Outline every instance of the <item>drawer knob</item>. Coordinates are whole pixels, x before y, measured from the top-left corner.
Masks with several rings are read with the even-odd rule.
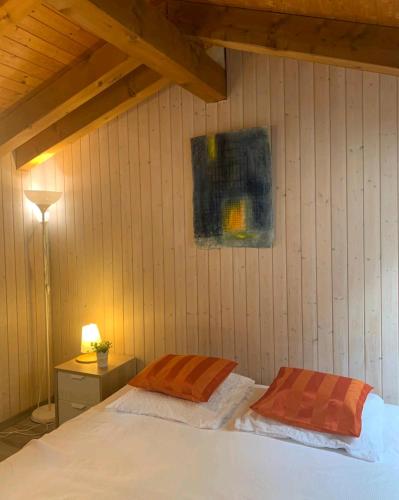
[[[86,408],[86,405],[75,403],[71,403],[72,408],[79,410],[82,410]]]
[[[72,375],[70,376],[72,380],[79,380],[79,381],[84,379],[86,377],[79,375]]]

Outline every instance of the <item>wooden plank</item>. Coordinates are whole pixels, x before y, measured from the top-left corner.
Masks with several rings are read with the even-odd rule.
[[[315,17],[281,14],[277,13],[191,3],[179,0],[172,0],[168,5],[168,18],[178,26],[184,34],[198,40],[214,45],[219,45],[233,49],[302,59],[322,63],[332,64],[395,75],[399,76],[399,58],[397,52],[399,34],[395,28],[364,24],[338,20],[328,20]]]
[[[271,249],[260,248],[259,251],[259,289],[260,315],[259,319],[260,325],[261,378],[261,383],[268,385],[272,382],[275,374],[274,357],[273,296],[273,254]],[[256,113],[256,122],[257,126],[268,126],[269,140],[271,139],[271,118],[270,114],[271,104],[270,79],[270,58],[256,54],[256,94],[257,98]]]
[[[88,309],[89,295],[88,291],[87,274],[88,270],[86,266],[85,257],[85,235],[83,205],[82,165],[81,146],[80,141],[76,141],[71,146],[71,165],[73,205],[73,217],[75,237],[74,259],[75,261],[75,277],[76,283],[73,321],[71,331],[71,337],[69,341],[69,347],[74,356],[78,354],[80,350],[81,330],[82,326],[92,322]],[[39,165],[38,169],[43,168]]]
[[[234,310],[233,255],[232,248],[222,248],[220,252],[221,256],[221,288],[222,292],[221,301],[221,320],[222,350],[223,356],[229,359],[233,359],[238,360],[236,353],[235,338]],[[231,104],[230,99],[217,103],[218,113],[218,131],[221,132],[231,130]],[[231,90],[233,83],[230,71],[228,71],[227,80],[228,95],[231,95]],[[230,67],[231,56],[231,52],[227,52],[227,67]]]
[[[54,46],[76,57],[81,56],[88,48],[57,31],[55,27],[51,27],[30,16],[27,16],[18,23],[18,26],[29,33],[42,38]]]
[[[173,194],[172,155],[171,136],[172,138],[170,91],[167,89],[159,93],[160,117],[160,126],[161,130],[160,139],[160,148],[162,171],[162,213],[163,235],[164,286],[165,330],[165,353],[176,352],[176,321],[175,298],[175,273],[174,240]]]
[[[302,60],[299,65],[300,148],[301,162],[301,236],[302,258],[302,312],[303,334],[303,347],[304,367],[308,369],[317,369],[318,361],[317,314],[316,252],[316,220],[315,153],[315,116],[314,93],[314,64]]]
[[[380,202],[380,143],[379,132],[380,126],[379,75],[371,73],[363,73],[363,130],[364,152],[364,257],[365,301],[364,307],[365,315],[365,380],[374,387],[377,392],[381,394],[381,257],[381,224],[380,217],[381,209]]]
[[[92,322],[97,323],[96,297],[99,289],[95,283],[96,277],[95,270],[98,265],[92,266],[95,257],[93,227],[93,220],[91,178],[91,167],[90,144],[89,134],[81,138],[80,143],[80,162],[81,168],[80,173],[82,200],[82,218],[78,219],[83,229],[82,241],[84,246],[81,261],[83,267],[82,272],[82,276],[84,276],[84,289],[86,292],[85,305],[86,305],[83,318],[83,324],[87,324]]]
[[[27,75],[26,73],[17,68],[4,64],[3,57],[1,57],[0,70],[0,76],[7,79],[12,80],[20,84],[24,85],[24,91],[28,91],[35,87],[39,86],[43,81],[43,79],[39,79],[34,76]]]
[[[123,296],[123,254],[122,247],[123,243],[121,213],[121,186],[122,180],[120,176],[118,123],[116,119],[109,122],[107,126],[108,130],[109,152],[109,175],[111,199],[111,216],[112,268],[112,304],[113,310],[114,352],[120,354],[124,353],[124,347]]]
[[[221,249],[214,248],[210,251],[208,257],[208,265],[209,277],[208,281],[209,289],[209,326],[210,354],[212,356],[221,357],[223,354],[222,321],[221,310]],[[206,135],[212,135],[218,133],[218,103],[209,103],[206,107]]]
[[[0,91],[2,98],[7,100],[12,103],[20,99],[22,96],[21,92],[9,88],[5,88],[4,85],[0,87]]]
[[[10,71],[14,71],[18,74],[22,74],[32,80],[35,79],[39,82],[43,81],[50,78],[53,74],[53,72],[30,61],[19,57],[4,50],[0,50],[0,55],[2,66],[10,69]]]
[[[30,168],[36,164],[42,162],[43,158],[51,156],[68,144],[73,142],[83,135],[109,121],[116,116],[151,95],[158,90],[168,84],[166,80],[151,70],[144,67],[140,67],[123,78],[104,91],[49,127],[15,150],[15,159],[17,168]]]
[[[130,2],[110,2],[106,0],[85,0],[78,3],[71,1],[48,0],[48,3],[56,8],[60,6],[61,11],[80,25],[133,57],[138,59],[154,70],[181,85],[191,92],[206,101],[216,101],[226,98],[226,82],[224,69],[208,56],[204,49],[198,47],[194,48],[191,44],[187,42],[178,29],[155,7],[144,0],[134,0]]]
[[[347,105],[346,109],[347,119],[347,184],[348,206],[348,289],[349,311],[349,376],[365,379],[364,355],[364,236],[363,189],[364,185],[363,176],[363,146],[362,113],[362,76],[360,72],[353,70],[347,70],[346,75]]]
[[[233,250],[233,280],[234,302],[234,323],[236,358],[239,364],[239,372],[244,375],[248,375],[248,337],[247,326],[246,265],[246,249],[234,247]],[[231,77],[230,102],[230,114],[231,126],[234,131],[243,128],[243,56],[240,52],[235,52],[230,54],[229,64]]]
[[[245,248],[246,284],[246,302],[248,349],[248,373],[250,377],[259,383],[262,375],[261,370],[261,355],[260,332],[260,287],[259,264],[259,250],[255,248]],[[243,54],[243,61],[243,124],[244,128],[248,128],[256,126],[257,114],[256,78],[256,57],[252,54]]]
[[[282,366],[287,366],[289,358],[288,346],[287,303],[286,270],[286,233],[285,229],[286,219],[286,208],[285,204],[286,190],[285,163],[285,156],[284,89],[284,60],[276,58],[270,58],[270,67],[271,107],[271,120],[272,126],[271,131],[272,159],[274,186],[274,208],[275,234],[273,246],[273,281],[274,337],[275,341],[274,364],[276,372]]]
[[[84,319],[83,324],[87,324],[91,322],[97,323],[97,312],[95,307],[96,301],[96,296],[98,289],[95,285],[95,275],[94,270],[97,266],[90,266],[95,257],[93,235],[93,220],[91,178],[91,167],[90,144],[89,134],[79,140],[80,146],[80,174],[82,201],[82,218],[77,219],[81,222],[83,229],[82,241],[83,243],[83,255],[81,256],[82,270],[82,276],[84,276],[84,288],[86,292]]]
[[[42,71],[50,72],[53,74],[63,69],[66,66],[52,58],[49,54],[43,54],[29,47],[5,37],[0,37],[0,47],[1,51],[29,62],[40,67]]]
[[[105,332],[104,323],[104,318],[105,314],[104,307],[104,280],[103,251],[103,221],[102,212],[101,173],[100,168],[101,164],[100,155],[99,131],[97,130],[89,134],[90,168],[90,181],[92,209],[93,251],[90,262],[96,263],[92,267],[92,271],[94,275],[95,290],[92,300],[95,313],[95,318],[100,330]],[[131,354],[127,349],[125,352]]]
[[[186,272],[186,313],[187,335],[187,352],[197,354],[200,352],[200,334],[201,336],[201,342],[203,332],[199,330],[199,283],[200,279],[197,267],[197,248],[194,240],[193,225],[193,181],[191,160],[190,141],[191,137],[204,134],[203,116],[197,116],[202,112],[197,103],[195,112],[193,96],[189,93],[184,91],[182,93],[182,116],[183,148],[182,169],[184,180],[184,200],[185,242],[186,250],[185,254]],[[195,123],[196,129],[194,133],[194,113],[199,123]],[[201,348],[205,344],[202,341]]]
[[[322,18],[343,19],[351,21],[362,22],[372,24],[378,24],[399,27],[399,22],[397,16],[397,0],[372,1],[356,0],[350,0],[345,2],[312,0],[268,0],[200,0],[204,5],[214,4],[226,6],[240,7],[246,9],[255,9],[276,12],[306,15]],[[186,0],[191,2],[198,3],[198,0]],[[152,0],[158,4],[163,0]]]
[[[130,179],[131,201],[132,205],[131,208],[134,215],[132,222],[132,234],[133,274],[133,303],[134,325],[134,347],[137,363],[137,370],[141,370],[144,366],[145,351],[144,326],[144,308],[143,285],[143,258],[142,235],[141,190],[140,173],[138,129],[138,108],[128,111],[128,128],[130,140],[129,147]]]
[[[319,111],[315,115],[315,154],[316,176],[316,239],[317,261],[317,292],[318,314],[318,367],[321,371],[332,372],[333,368],[332,307],[331,245],[331,201],[330,170],[330,126],[329,83],[329,67],[317,64],[314,69],[315,73],[315,109]]]
[[[210,335],[209,312],[209,251],[203,248],[198,248],[196,252],[196,266],[198,293],[198,318],[199,344],[199,353],[205,355],[210,355]],[[194,98],[193,109],[194,136],[204,135],[206,132],[206,106],[204,102],[198,98]],[[185,140],[186,148],[186,167],[185,172],[190,172],[190,176],[185,176],[185,187],[187,195],[191,198],[189,201],[192,209],[186,213],[186,221],[191,234],[193,234],[192,201],[192,195],[193,191],[192,184],[192,180],[187,183],[187,177],[193,179],[190,171],[191,161],[191,152],[189,146],[190,142],[189,137]],[[193,244],[195,244],[192,237]]]
[[[153,256],[152,212],[151,186],[150,153],[149,124],[149,112],[147,103],[143,103],[138,108],[138,129],[139,151],[140,176],[141,194],[141,204],[142,230],[141,239],[143,255],[143,286],[144,308],[145,364],[153,361],[155,354],[154,315],[154,279]]]
[[[12,216],[15,247],[15,270],[16,292],[16,304],[18,325],[19,367],[20,389],[20,410],[28,407],[32,404],[31,369],[29,355],[29,351],[30,333],[28,315],[29,287],[28,277],[26,273],[26,260],[24,235],[23,200],[22,176],[15,172],[11,165],[11,182],[13,213],[13,218]],[[10,161],[8,167],[10,169]]]
[[[15,415],[21,411],[20,400],[20,377],[19,354],[18,318],[17,301],[16,272],[14,231],[13,224],[12,175],[11,158],[7,156],[1,159],[1,189],[2,227],[4,234],[5,281],[6,287],[6,315],[7,321],[8,343],[9,380],[10,400],[10,409],[11,415]]]
[[[45,5],[38,5],[30,14],[30,16],[46,25],[51,27],[69,38],[88,48],[92,48],[99,41],[98,38],[82,29],[81,27],[72,22],[64,16]]]
[[[62,240],[60,258],[62,258],[63,265],[61,266],[63,283],[61,302],[62,311],[64,316],[60,330],[61,337],[60,344],[60,355],[62,359],[67,359],[70,354],[70,337],[74,296],[74,292],[76,284],[74,272],[74,240],[75,234],[73,220],[73,203],[71,171],[70,148],[59,154],[62,158],[60,166],[62,178],[63,178],[62,214],[59,219],[63,224],[59,230],[59,234]]]
[[[161,162],[161,154],[160,103],[158,93],[148,100],[149,120],[150,165],[151,183],[152,241],[153,247],[154,299],[154,327],[155,341],[154,354],[156,359],[165,353],[165,319],[164,290],[165,286],[164,279],[164,261],[162,241],[164,232],[162,215],[163,207],[162,189],[163,165]]]
[[[33,272],[35,261],[33,239],[34,241],[34,232],[33,228],[36,223],[29,200],[24,196],[22,196],[23,214],[24,240],[24,258],[25,262],[24,271],[28,284],[29,294],[27,298],[27,311],[28,325],[30,336],[28,344],[28,355],[29,371],[31,375],[30,385],[31,393],[30,394],[32,405],[37,397],[36,388],[38,385],[39,376],[37,364],[37,341],[35,300],[36,296],[36,291],[34,287],[35,280],[35,276]],[[24,172],[21,176],[21,191],[32,188],[30,172]],[[2,293],[1,288],[1,270],[0,275],[0,294]],[[0,243],[0,256],[2,249]],[[5,314],[1,317],[5,318]],[[1,324],[2,328],[5,325]]]
[[[9,30],[6,35],[7,39],[16,42],[37,52],[53,59],[63,66],[71,64],[79,58],[66,51],[55,46],[43,39],[26,31],[18,26],[16,26]]]
[[[171,111],[171,143],[172,165],[173,199],[174,233],[174,246],[175,250],[174,255],[175,259],[174,264],[175,276],[174,280],[175,284],[176,330],[176,352],[183,354],[187,353],[187,305],[186,298],[187,294],[186,287],[186,268],[185,223],[184,177],[182,168],[183,160],[182,139],[183,135],[182,124],[182,92],[180,88],[173,86],[170,91]]]
[[[64,314],[67,309],[65,305],[68,294],[68,279],[66,275],[66,265],[67,260],[66,249],[66,237],[65,210],[64,195],[55,205],[52,216],[56,219],[52,226],[54,228],[51,240],[51,261],[52,265],[51,274],[52,287],[53,341],[54,348],[53,357],[54,364],[59,364],[63,359],[63,345],[67,338],[66,331],[67,327],[67,323],[64,318]],[[64,193],[65,191],[64,168],[64,156],[62,153],[54,157],[55,169],[55,190]]]
[[[65,72],[57,79],[15,107],[0,120],[0,155],[5,154],[18,147],[95,96],[138,67],[139,63],[123,54],[117,49],[109,45],[105,45],[92,54],[85,60]],[[2,85],[0,77],[0,86]]]
[[[344,68],[330,67],[330,98],[331,142],[331,192],[332,254],[333,317],[334,345],[334,372],[348,376],[349,370],[349,341],[348,296],[348,234],[347,191],[347,164],[346,129],[346,72]]]
[[[100,162],[100,189],[101,193],[102,221],[103,226],[102,233],[103,259],[103,298],[104,302],[103,306],[104,314],[103,327],[108,340],[114,342],[115,338],[114,325],[113,290],[113,269],[112,238],[109,237],[112,232],[112,197],[110,173],[110,154],[109,131],[106,125],[99,128],[99,142],[100,148],[99,152]]]
[[[131,198],[130,175],[129,141],[128,118],[127,112],[118,117],[118,147],[120,178],[120,188],[121,198],[120,202],[121,220],[122,254],[122,276],[123,296],[121,300],[123,309],[123,352],[127,354],[134,355],[134,318],[133,305],[134,301],[133,294],[133,260],[132,237],[132,217]],[[92,184],[95,180],[92,175]]]
[[[36,6],[40,4],[40,1],[36,0],[1,0],[0,5],[0,37],[6,34],[14,28],[16,24],[26,16],[31,13]]]
[[[287,287],[288,321],[289,361],[290,366],[303,367],[302,299],[301,247],[301,176],[300,153],[299,108],[299,73],[297,60],[285,60],[285,100],[284,104],[285,112],[286,170],[286,224],[287,246]]]
[[[398,162],[398,140],[397,136],[398,124],[398,117],[397,79],[393,77],[382,76],[380,80],[380,111],[381,189],[381,274],[382,330],[383,334],[382,351],[382,381],[384,400],[388,403],[399,401],[399,390],[398,301]]]
[[[9,78],[7,77],[0,76],[0,86],[2,89],[6,89],[14,92],[18,94],[21,94],[21,96],[32,90],[32,87],[30,87],[25,83],[20,82]]]

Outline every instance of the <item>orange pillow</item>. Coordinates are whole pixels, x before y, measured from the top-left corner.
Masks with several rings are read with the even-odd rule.
[[[282,367],[270,387],[260,399],[252,405],[251,409],[262,416],[295,426],[316,431],[348,436],[358,437],[361,432],[363,406],[368,394],[373,388],[369,385],[361,381],[346,377],[302,369]]]
[[[156,360],[145,368],[129,382],[130,385],[150,391],[158,392],[195,402],[207,402],[212,394],[233,370],[237,365],[237,362],[220,358],[194,355],[178,355],[168,354]]]

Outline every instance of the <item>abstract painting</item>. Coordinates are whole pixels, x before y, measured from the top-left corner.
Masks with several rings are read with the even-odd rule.
[[[268,130],[264,128],[253,128],[244,130],[213,135],[196,137],[191,139],[194,190],[193,199],[195,240],[199,246],[211,248],[216,247],[271,247],[273,239],[272,173]]]

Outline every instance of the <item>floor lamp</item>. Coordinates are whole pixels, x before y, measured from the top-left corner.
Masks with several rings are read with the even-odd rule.
[[[34,204],[38,207],[41,213],[42,236],[43,252],[44,289],[45,301],[45,322],[46,344],[47,380],[47,404],[40,406],[33,411],[31,418],[35,423],[48,424],[55,421],[55,406],[51,402],[51,378],[50,355],[50,341],[51,319],[51,302],[49,250],[49,243],[46,213],[49,207],[58,201],[63,193],[51,191],[25,191],[25,196]]]

